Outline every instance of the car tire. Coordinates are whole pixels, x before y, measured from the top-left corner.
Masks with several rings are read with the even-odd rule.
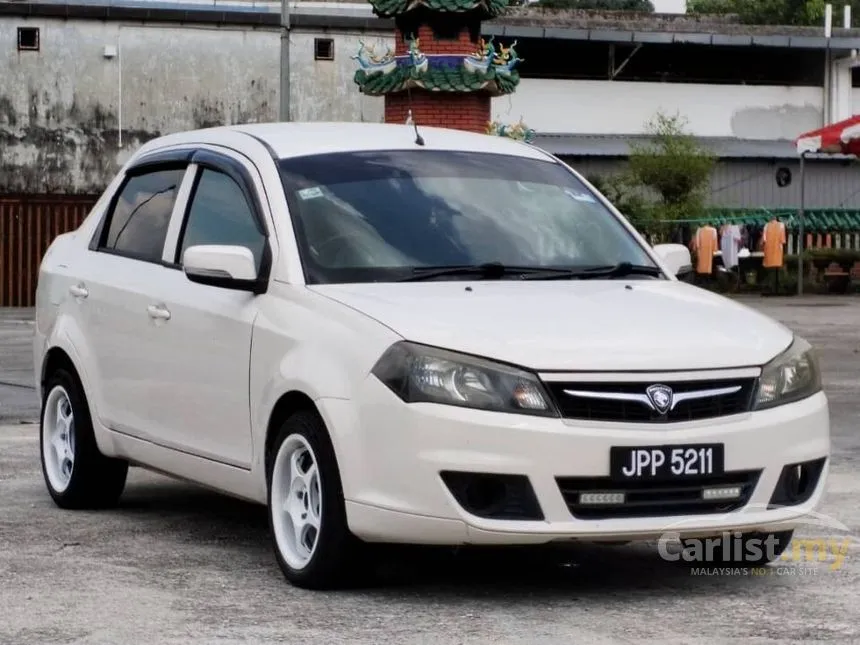
[[[765,532],[753,532],[738,534],[734,532],[708,538],[708,540],[714,540],[713,557],[711,561],[697,561],[696,565],[707,566],[712,563],[719,565],[729,565],[741,567],[759,567],[779,559],[792,542],[794,530],[769,533]],[[693,545],[696,540],[684,540],[684,548]],[[724,548],[726,538],[730,541],[727,553]],[[740,553],[737,545],[740,544]]]
[[[95,439],[89,407],[83,389],[77,376],[62,368],[49,375],[45,384],[40,417],[40,453],[44,479],[50,495],[57,506],[67,509],[94,509],[110,507],[116,505],[125,487],[128,469],[127,461],[104,456],[99,450]]]
[[[296,587],[323,591],[353,585],[367,566],[365,545],[350,532],[347,523],[343,490],[335,454],[326,427],[316,411],[300,411],[288,418],[282,425],[267,455],[266,464],[269,526],[277,561],[286,579]]]

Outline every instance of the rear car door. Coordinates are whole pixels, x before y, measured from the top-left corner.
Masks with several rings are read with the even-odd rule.
[[[164,265],[163,256],[173,211],[191,186],[185,182],[191,151],[172,151],[147,157],[126,171],[126,176],[106,210],[105,216],[93,236],[87,260],[73,293],[80,306],[92,354],[92,361],[100,395],[97,408],[101,423],[114,430],[149,439],[157,434],[149,423],[149,408],[158,405],[157,395],[162,367],[152,347],[159,320],[153,317],[150,308],[154,293],[169,275],[178,273],[177,269]]]

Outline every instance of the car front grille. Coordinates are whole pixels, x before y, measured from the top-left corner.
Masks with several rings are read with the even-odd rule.
[[[546,382],[545,384],[564,418],[603,421],[643,423],[659,423],[691,421],[743,413],[750,410],[756,385],[756,378],[684,381],[666,381],[656,384],[648,382]],[[671,388],[673,400],[671,409],[662,412],[648,399],[648,390],[653,384]]]
[[[578,519],[589,520],[725,513],[738,510],[747,504],[760,477],[761,470],[729,472],[718,476],[702,476],[679,481],[643,482],[618,482],[606,477],[557,477],[556,481],[571,514]],[[582,503],[580,495],[584,493],[624,494],[624,501],[620,503]],[[706,499],[704,490],[712,487],[740,487],[740,495],[731,499]]]

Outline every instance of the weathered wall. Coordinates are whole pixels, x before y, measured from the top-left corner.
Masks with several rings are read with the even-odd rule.
[[[0,27],[0,193],[98,193],[127,156],[145,140],[169,132],[216,125],[277,120],[279,95],[279,32],[269,29],[121,24],[90,21],[3,19]],[[393,45],[390,34],[324,34],[295,30],[291,36],[292,117],[296,120],[382,121],[383,99],[362,96],[352,82],[359,37],[371,44],[381,39]],[[18,26],[40,27],[41,51],[16,51]],[[335,55],[332,61],[314,61],[314,38],[321,36],[335,38]],[[109,59],[104,56],[105,46],[116,47],[120,55]]]

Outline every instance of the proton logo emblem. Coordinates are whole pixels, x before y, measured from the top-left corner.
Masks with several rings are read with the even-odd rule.
[[[671,388],[662,384],[655,384],[650,386],[646,389],[646,393],[651,404],[654,409],[661,414],[666,414],[673,406],[673,392]]]

